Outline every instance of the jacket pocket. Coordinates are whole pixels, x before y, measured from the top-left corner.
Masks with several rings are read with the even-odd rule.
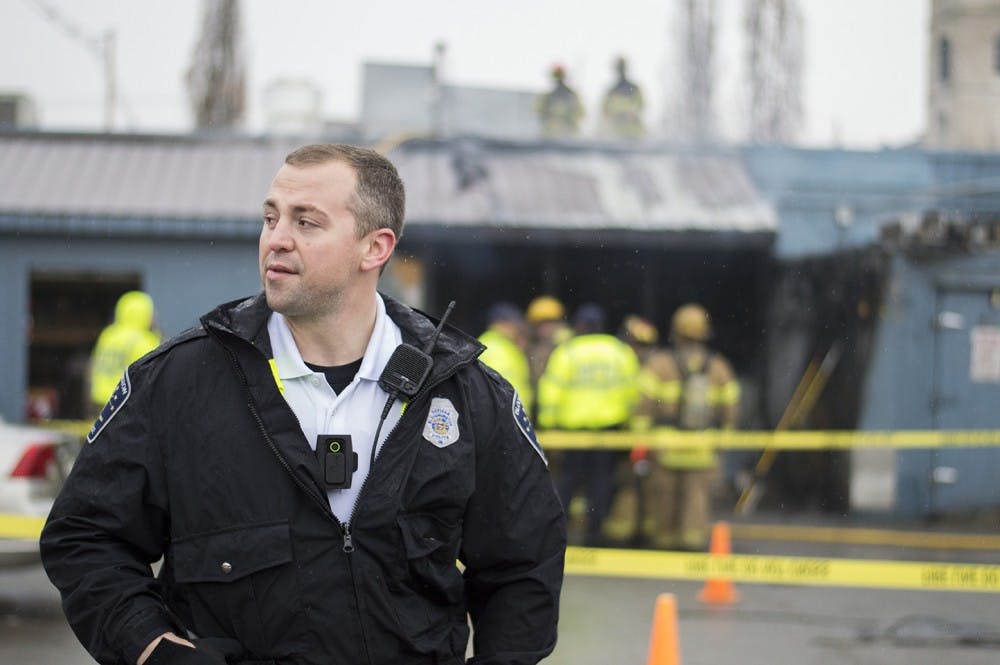
[[[457,565],[457,558],[460,541],[461,523],[450,523],[432,514],[420,513],[398,514],[396,522],[401,543],[401,554],[405,559],[401,580],[389,586],[393,597],[392,605],[401,628],[413,649],[419,653],[434,656],[440,663],[463,662],[464,649],[469,637],[464,596],[464,581]]]
[[[451,524],[431,514],[413,513],[396,516],[406,560],[407,580],[415,591],[438,602],[451,605],[462,602],[463,595],[463,581],[457,566],[457,559],[461,528],[461,524]]]
[[[298,582],[293,561],[290,528],[286,521],[241,526],[179,538],[172,542],[174,577],[184,602],[189,609],[193,625],[187,627],[200,636],[229,636],[238,640],[247,648],[247,657],[279,658],[298,652],[300,645],[295,636],[300,612]]]

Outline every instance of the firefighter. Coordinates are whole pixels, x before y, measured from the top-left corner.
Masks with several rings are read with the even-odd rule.
[[[560,343],[572,337],[572,330],[565,321],[565,308],[557,298],[549,295],[543,295],[537,297],[530,302],[525,314],[530,328],[528,355],[532,385],[537,387],[537,383],[554,348]]]
[[[538,390],[538,422],[541,427],[581,431],[604,431],[628,428],[638,397],[637,383],[639,363],[633,349],[614,336],[604,333],[605,315],[600,305],[589,303],[580,307],[574,315],[573,322],[576,335],[555,348],[540,380]],[[578,490],[584,489],[586,500],[583,541],[586,546],[603,545],[602,526],[609,509],[614,490],[615,465],[622,455],[618,450],[598,449],[565,451],[557,481],[557,489],[564,505],[572,511],[571,502]]]
[[[116,303],[114,322],[103,329],[91,354],[90,381],[91,411],[98,414],[114,392],[126,369],[130,364],[158,346],[161,338],[158,332],[153,329],[154,305],[151,297],[143,291],[129,291],[122,295]]]
[[[496,371],[510,382],[517,392],[523,404],[530,414],[533,404],[533,393],[528,360],[524,350],[527,345],[526,324],[521,310],[513,303],[501,302],[492,306],[488,313],[489,328],[478,337],[479,341],[485,345],[486,349],[480,356],[480,360]]]
[[[664,396],[664,381],[674,364],[669,352],[659,346],[659,331],[651,321],[638,315],[630,314],[623,319],[618,336],[635,351],[640,363],[638,379],[639,402],[631,422],[632,429],[638,432],[646,431],[656,424],[670,421],[664,412],[663,402],[677,403],[676,396]],[[610,543],[636,547],[646,544],[653,529],[647,506],[644,486],[651,467],[650,453],[646,448],[638,446],[632,449],[629,459],[620,465],[617,472],[619,490],[615,497],[610,515],[604,525],[604,534]]]
[[[655,424],[672,424],[682,431],[699,431],[715,428],[732,429],[737,423],[740,388],[728,359],[708,347],[711,331],[709,314],[700,304],[690,303],[679,307],[672,317],[669,355],[660,359],[668,362],[645,375],[645,380],[657,395],[654,420]],[[656,455],[646,487],[646,501],[655,526],[651,538],[655,546],[696,551],[706,549],[709,532],[711,495],[716,475],[717,461],[715,449],[703,444],[666,449]]]
[[[537,110],[543,136],[554,138],[572,137],[578,134],[584,113],[584,109],[576,92],[567,85],[565,69],[560,65],[555,65],[551,71],[554,87],[538,99]]]
[[[617,79],[614,85],[607,91],[602,104],[602,120],[604,132],[610,136],[633,139],[642,137],[645,133],[642,117],[644,106],[643,96],[640,88],[627,77],[627,61],[623,56],[615,59],[615,70],[617,74]]]

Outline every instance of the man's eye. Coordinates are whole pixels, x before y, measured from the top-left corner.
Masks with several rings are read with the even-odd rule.
[[[273,227],[276,222],[276,218],[270,215],[263,215],[263,224],[269,227]]]

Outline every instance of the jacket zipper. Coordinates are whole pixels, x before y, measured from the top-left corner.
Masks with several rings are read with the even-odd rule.
[[[352,553],[354,550],[352,536],[350,532],[350,523],[348,522],[341,523],[341,527],[343,534],[343,551],[348,554]]]
[[[224,349],[229,357],[241,380],[247,397],[247,405],[262,435],[272,452],[296,484],[315,502],[321,507],[325,515],[340,528],[343,539],[343,551],[348,555],[354,551],[349,522],[340,522],[332,512],[327,498],[319,496],[297,477],[280,452],[266,428],[253,402],[249,387],[249,383],[234,351],[228,347],[216,332],[213,335]],[[354,592],[356,606],[358,610],[358,623],[362,638],[366,659],[371,664],[371,659],[364,624],[360,617],[360,601],[357,584],[354,579],[355,573],[353,568],[352,557],[348,556],[347,566],[351,579],[351,586]]]
[[[348,567],[352,580],[356,606],[361,607],[357,584],[354,580],[354,571],[351,554],[354,550],[350,519],[341,523],[330,509],[328,499],[318,496],[296,476],[287,462],[281,454],[266,428],[253,402],[249,387],[249,383],[234,351],[227,346],[219,336],[220,331],[213,331],[213,335],[227,353],[242,382],[247,398],[247,405],[263,437],[274,455],[299,487],[311,498],[321,506],[326,516],[339,526],[343,540],[342,550],[348,557]],[[458,363],[446,374],[438,378],[434,383],[425,385],[409,402],[411,404],[417,401],[432,389],[454,374],[459,369],[476,361],[474,358]],[[352,519],[374,469],[373,463],[368,474],[362,484],[351,510]],[[359,615],[359,622],[366,658],[370,664],[371,660],[364,624]],[[386,436],[384,440],[387,444],[400,425],[405,412]],[[379,456],[378,441],[375,441],[376,451],[375,462]],[[206,324],[206,330],[213,327]]]
[[[376,448],[376,454],[352,506],[349,520],[341,523],[344,541],[343,550],[348,556],[348,568],[350,572],[352,585],[354,592],[356,606],[360,609],[361,605],[358,587],[354,579],[355,573],[353,565],[353,559],[350,555],[354,550],[350,520],[353,518],[369,480],[374,470],[374,463],[378,458],[380,451],[377,440],[372,443]],[[359,616],[358,622],[361,631],[365,654],[369,663],[372,663],[364,622]],[[405,411],[383,440],[387,443],[398,428]],[[421,390],[411,401],[412,402],[423,395],[425,391]]]

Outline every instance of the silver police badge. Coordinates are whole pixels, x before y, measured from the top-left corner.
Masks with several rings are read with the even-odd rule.
[[[434,397],[431,402],[428,417],[423,430],[423,437],[431,443],[440,448],[446,447],[456,442],[459,438],[458,413],[450,400],[446,398]]]

